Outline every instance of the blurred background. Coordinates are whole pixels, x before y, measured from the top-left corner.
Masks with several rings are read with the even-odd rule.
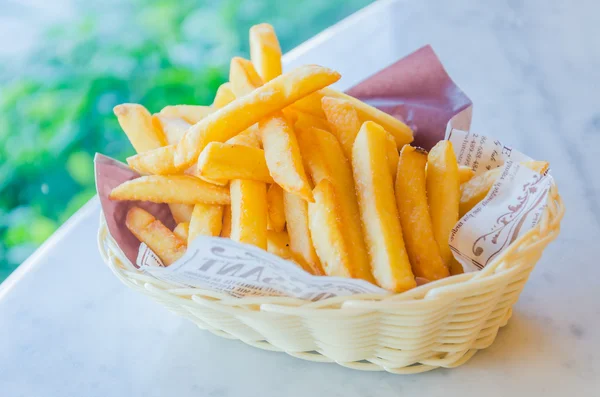
[[[248,56],[248,28],[256,23],[269,22],[275,27],[284,53],[347,16],[372,2],[368,0],[313,0],[291,1],[269,0],[86,0],[0,0],[0,283],[5,278],[79,208],[95,195],[92,157],[97,151],[122,160],[134,153],[112,113],[113,106],[125,102],[142,103],[153,113],[170,104],[210,104],[218,86],[227,79],[229,59],[234,55]]]

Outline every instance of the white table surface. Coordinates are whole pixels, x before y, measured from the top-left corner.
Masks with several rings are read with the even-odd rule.
[[[546,1],[449,1],[382,2],[365,9],[288,54],[287,64],[320,63],[343,72],[342,89],[422,45],[431,42],[451,75],[475,102],[473,129],[498,138],[539,159],[549,160],[568,210],[559,239],[551,245],[532,274],[507,327],[501,330],[495,343],[460,368],[409,376],[352,371],[335,365],[307,362],[279,353],[268,352],[214,336],[121,285],[103,263],[95,246],[100,205],[92,199],[0,287],[0,396],[338,396],[451,396],[600,395],[600,265],[597,258],[600,242],[600,178],[594,168],[600,155],[600,104],[597,88],[600,82],[598,3]]]

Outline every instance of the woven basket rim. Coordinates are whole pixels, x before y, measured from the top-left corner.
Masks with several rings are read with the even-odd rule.
[[[480,271],[457,275],[431,282],[401,293],[384,295],[374,294],[361,294],[329,298],[315,302],[289,297],[256,296],[237,298],[227,294],[200,288],[182,288],[156,278],[136,269],[123,253],[108,231],[104,214],[100,213],[100,224],[98,234],[98,247],[104,261],[118,278],[127,285],[143,285],[145,289],[169,294],[175,297],[205,302],[212,301],[219,304],[221,310],[229,306],[232,312],[239,314],[240,307],[246,310],[248,306],[257,306],[264,312],[302,314],[303,310],[314,314],[315,309],[330,316],[337,312],[364,311],[406,308],[416,301],[438,299],[439,294],[450,293],[453,288],[464,286],[470,282],[475,282],[491,278],[512,271],[518,271],[510,262],[532,250],[542,250],[558,236],[561,221],[564,215],[565,207],[556,185],[552,184],[549,193],[548,203],[537,225],[515,241],[499,256]],[[194,299],[195,296],[202,299]]]

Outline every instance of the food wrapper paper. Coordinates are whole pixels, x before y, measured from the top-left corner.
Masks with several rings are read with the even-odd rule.
[[[546,203],[548,187],[552,182],[550,175],[537,175],[517,163],[529,158],[494,140],[469,132],[472,105],[467,96],[453,83],[431,48],[426,46],[368,78],[347,92],[352,95],[385,111],[408,124],[415,132],[415,145],[429,149],[438,141],[446,138],[452,141],[460,164],[471,166],[477,173],[499,166],[505,167],[502,176],[484,200],[458,222],[449,239],[455,256],[467,271],[479,270],[500,254],[510,243],[535,225]],[[252,246],[217,237],[199,237],[192,242],[184,256],[168,267],[144,244],[131,234],[125,225],[126,212],[135,205],[143,208],[172,229],[175,223],[166,204],[135,201],[111,201],[108,197],[111,190],[123,182],[139,177],[137,173],[116,160],[97,153],[95,161],[96,185],[109,232],[122,252],[130,261],[131,270],[142,271],[177,286],[207,289],[239,297],[255,295],[272,296],[284,296],[316,301],[332,297],[359,294],[388,294],[389,292],[362,280],[310,275],[295,264]],[[428,280],[416,280],[421,284]]]

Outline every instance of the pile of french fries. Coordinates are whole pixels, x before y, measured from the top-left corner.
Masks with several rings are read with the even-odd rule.
[[[211,106],[182,105],[168,106],[152,116],[141,104],[121,104],[113,110],[137,153],[128,159],[129,166],[143,176],[115,187],[110,196],[114,200],[141,200],[168,204],[177,225],[172,231],[144,210],[134,206],[127,214],[126,225],[133,234],[155,252],[167,266],[179,259],[197,236],[219,236],[259,247],[293,262],[311,274],[361,278],[391,291],[400,292],[416,287],[416,277],[434,281],[463,271],[454,259],[448,243],[449,236],[458,219],[485,197],[499,175],[499,170],[491,170],[476,177],[470,168],[458,166],[451,143],[441,140],[430,152],[411,146],[413,136],[410,127],[391,116],[356,99],[327,87],[341,78],[337,72],[315,65],[302,66],[282,75],[281,50],[274,29],[266,23],[250,28],[250,60],[236,57],[231,60],[229,81],[219,88]],[[541,172],[548,163],[534,162],[526,165]]]

